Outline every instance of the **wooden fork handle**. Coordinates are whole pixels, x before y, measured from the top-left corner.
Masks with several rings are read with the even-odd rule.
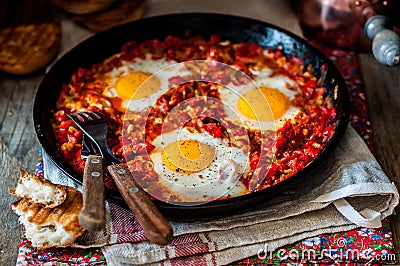
[[[91,232],[99,231],[103,229],[105,225],[106,220],[105,201],[104,182],[103,177],[103,160],[101,156],[91,155],[87,158],[84,170],[83,179],[83,207],[79,215],[79,223],[87,230]]]
[[[148,195],[134,179],[129,170],[122,164],[108,165],[108,170],[112,177],[118,189],[132,212],[142,227],[150,242],[161,245],[167,245],[172,239],[172,228],[168,222],[159,211]]]

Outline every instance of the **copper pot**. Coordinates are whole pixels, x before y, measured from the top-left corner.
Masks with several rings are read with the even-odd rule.
[[[368,19],[378,14],[386,16],[390,21],[392,25],[392,29],[396,31],[400,30],[400,17],[396,13],[400,8],[400,0],[299,0],[293,2],[302,27],[304,32],[305,37],[316,39],[343,48],[361,51],[371,51],[371,41],[364,35],[364,26]]]

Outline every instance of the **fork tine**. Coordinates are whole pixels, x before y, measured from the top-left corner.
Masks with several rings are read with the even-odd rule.
[[[89,120],[89,121],[94,119],[92,116],[91,112],[83,112],[82,115],[83,116],[88,120]]]
[[[88,112],[80,112],[82,113],[78,113],[68,114],[67,116],[72,119],[75,123],[80,124],[81,124],[95,120],[98,120],[102,118],[102,116],[98,114],[100,113]]]
[[[94,119],[101,119],[101,115],[100,115],[96,112],[90,112],[91,117],[94,117]]]
[[[80,122],[85,122],[91,120],[87,118],[89,117],[84,113],[75,113],[77,114],[73,114],[79,119]]]
[[[83,120],[85,121],[89,121],[93,120],[93,118],[90,113],[91,112],[83,112],[78,114],[85,119]]]
[[[101,113],[97,112],[83,112],[78,114],[76,114],[85,121],[97,120],[104,121],[105,119],[105,118]]]
[[[92,114],[97,118],[95,119],[100,119],[102,121],[106,121],[106,119],[104,115],[98,112],[92,112]]]
[[[76,114],[67,114],[67,118],[68,117],[72,120],[77,124],[81,123],[80,118],[81,117]]]

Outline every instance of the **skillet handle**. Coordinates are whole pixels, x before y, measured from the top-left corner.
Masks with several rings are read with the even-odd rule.
[[[115,164],[107,167],[108,170],[121,194],[132,212],[142,227],[150,242],[160,245],[165,245],[171,242],[172,238],[172,229],[168,222],[159,211],[148,195],[134,179],[129,170],[122,164]]]
[[[83,207],[79,215],[79,223],[87,230],[91,232],[99,231],[103,229],[105,225],[106,221],[105,202],[105,197],[103,175],[103,160],[101,156],[91,155],[87,157],[85,165],[83,177]]]

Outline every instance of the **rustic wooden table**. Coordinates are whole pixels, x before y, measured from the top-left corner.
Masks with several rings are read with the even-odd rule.
[[[1,169],[0,204],[1,213],[0,218],[0,265],[15,265],[20,234],[20,227],[17,220],[17,216],[11,211],[10,204],[16,200],[7,193],[7,188],[15,186],[20,168],[33,172],[37,161],[37,153],[39,148],[34,129],[32,118],[32,109],[36,91],[45,71],[43,70],[36,73],[22,77],[0,74],[0,165]],[[400,187],[400,142],[397,138],[400,134],[400,119],[396,119],[400,113],[400,67],[391,68],[380,65],[374,59],[371,54],[359,54],[360,62],[375,139],[378,159],[387,175]],[[147,0],[143,17],[169,13],[194,12],[203,12],[224,13],[254,18],[275,24],[301,35],[301,30],[297,19],[288,2],[279,0],[268,1],[260,0],[247,1],[243,0],[215,1],[211,0]],[[87,30],[74,23],[64,14],[60,12],[55,12],[56,17],[62,21],[62,44],[60,55],[71,48],[76,44],[92,34]],[[400,219],[398,215],[391,217],[397,254],[397,258],[400,259]],[[5,25],[10,17],[18,17],[21,21],[21,9],[14,14],[5,14],[4,8],[0,8],[0,26]]]

